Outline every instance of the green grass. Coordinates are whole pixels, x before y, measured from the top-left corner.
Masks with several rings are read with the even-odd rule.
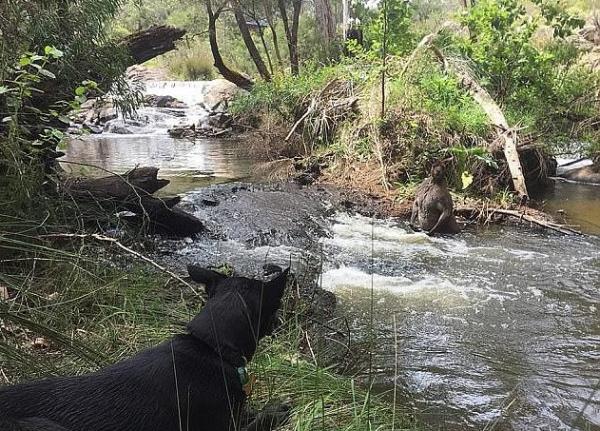
[[[179,79],[192,81],[199,80],[210,80],[216,78],[216,70],[213,66],[213,61],[211,52],[206,44],[184,45],[182,44],[177,50],[166,54],[160,60],[160,64],[166,67],[172,75]]]
[[[83,374],[130,356],[183,330],[183,325],[201,309],[201,299],[184,286],[153,268],[130,260],[125,256],[115,256],[93,244],[79,241],[62,245],[62,250],[51,244],[32,244],[17,254],[5,254],[0,275],[0,285],[7,287],[12,299],[0,302],[0,356],[2,383],[10,383],[47,376]],[[259,408],[271,400],[289,399],[293,407],[292,419],[283,429],[294,430],[366,430],[371,417],[371,429],[415,429],[407,413],[390,402],[390,397],[372,395],[350,376],[343,376],[321,366],[300,353],[304,334],[292,309],[284,312],[288,318],[275,336],[264,339],[249,371],[257,378],[251,402]],[[32,343],[42,337],[48,348],[35,348]],[[0,253],[11,245],[0,235]]]

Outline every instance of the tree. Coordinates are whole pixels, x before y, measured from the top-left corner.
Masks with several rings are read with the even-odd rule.
[[[273,1],[271,0],[262,0],[263,9],[265,14],[265,18],[270,29],[273,41],[273,45],[277,61],[280,67],[283,67],[283,62],[279,46],[277,33],[276,30],[276,26]]]
[[[286,0],[278,0],[278,4],[286,36],[288,46],[290,61],[290,68],[293,75],[299,75],[298,36],[299,22],[302,4],[302,0],[292,0],[292,22],[290,27],[285,1]]]
[[[318,33],[324,38],[325,48],[328,55],[331,54],[331,49],[336,37],[336,23],[332,8],[329,0],[315,0],[315,16]]]
[[[261,77],[266,81],[270,81],[271,77],[253,40],[250,31],[246,22],[246,18],[242,9],[241,5],[238,0],[232,0],[232,4],[234,15],[244,43]]]
[[[223,77],[243,89],[250,90],[254,84],[253,81],[241,74],[229,68],[224,62],[219,50],[216,27],[216,23],[219,17],[225,8],[225,4],[221,4],[214,12],[212,5],[212,0],[205,0],[205,4],[208,17],[209,42],[215,66]]]

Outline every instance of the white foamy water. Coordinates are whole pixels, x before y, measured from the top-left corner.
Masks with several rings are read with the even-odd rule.
[[[600,299],[600,243],[594,239],[586,240],[535,234],[528,230],[500,229],[473,234],[465,233],[455,237],[434,237],[412,232],[405,223],[393,220],[374,220],[361,216],[338,215],[334,220],[331,237],[321,240],[325,259],[321,285],[340,297],[340,311],[348,318],[355,338],[369,333],[370,309],[374,309],[376,344],[373,360],[385,390],[396,384],[402,387],[435,429],[458,430],[479,430],[495,426],[499,429],[596,429],[600,424],[600,395],[592,393],[598,377],[597,364],[600,359],[598,324],[597,305]],[[397,358],[400,375],[395,375]],[[370,303],[372,287],[375,303]],[[579,422],[573,420],[581,412]]]
[[[185,103],[190,107],[192,107],[200,103],[204,103],[208,92],[211,85],[211,81],[149,81],[145,83],[145,94],[152,94],[160,96],[171,96]]]

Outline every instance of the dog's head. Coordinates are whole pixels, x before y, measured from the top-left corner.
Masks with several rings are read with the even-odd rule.
[[[188,272],[193,280],[205,285],[208,296],[208,301],[198,316],[191,321],[187,328],[195,336],[205,340],[210,339],[212,343],[239,350],[241,355],[250,360],[255,351],[259,340],[263,337],[272,333],[276,326],[278,310],[286,287],[289,269],[284,270],[273,279],[267,282],[241,277],[228,277],[217,272],[193,265],[188,265]]]

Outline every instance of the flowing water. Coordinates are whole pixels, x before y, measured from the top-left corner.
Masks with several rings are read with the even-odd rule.
[[[252,164],[235,141],[214,140],[178,141],[168,138],[164,124],[178,120],[162,112],[152,111],[163,120],[135,135],[104,134],[70,142],[66,160],[98,165],[107,170],[123,171],[138,163],[159,166],[164,175],[175,180],[174,192],[188,191],[185,200],[200,218],[213,221],[209,226],[221,234],[192,241],[173,243],[177,261],[212,263],[231,262],[240,267],[260,266],[265,260],[284,262],[292,256],[296,265],[316,255],[322,266],[321,286],[336,293],[339,301],[338,313],[347,316],[356,343],[368,343],[374,333],[373,375],[375,387],[381,391],[397,391],[400,403],[412,405],[426,424],[437,430],[600,430],[600,237],[594,236],[568,237],[516,227],[494,227],[479,231],[469,230],[453,238],[432,238],[409,230],[404,221],[378,220],[342,213],[331,214],[331,208],[321,195],[301,194],[292,190],[242,191],[232,185],[219,199],[217,207],[202,207],[202,198],[215,195],[212,189],[198,189],[209,183],[224,182],[246,177]],[[600,188],[560,182],[546,198],[546,207],[554,211],[563,210],[588,233],[600,233]],[[189,103],[201,85],[158,83],[151,93],[161,89]],[[183,115],[200,115],[193,107]]]
[[[516,429],[600,429],[600,393],[594,391],[600,381],[600,240],[596,238],[568,238],[511,228],[460,234],[457,238],[435,238],[408,232],[404,223],[372,220],[357,216],[340,215],[333,226],[333,238],[323,240],[327,259],[322,279],[323,287],[336,293],[341,302],[341,310],[353,317],[352,325],[367,337],[370,326],[371,288],[374,296],[375,382],[381,390],[392,390],[396,384],[400,394],[411,400],[427,422],[441,429]]]
[[[104,133],[97,135],[89,135],[71,139],[64,150],[66,155],[61,161],[65,170],[79,174],[98,176],[108,175],[106,171],[121,173],[137,165],[160,167],[160,177],[171,180],[171,184],[160,193],[180,193],[210,184],[226,182],[245,178],[250,175],[251,162],[245,154],[243,143],[235,139],[172,139],[166,131],[175,125],[197,123],[209,114],[198,104],[203,102],[207,92],[207,82],[200,81],[195,82],[158,81],[147,83],[146,93],[161,96],[170,95],[188,104],[188,109],[180,109],[145,107],[140,109],[135,119],[128,120],[121,118],[110,121],[107,128],[114,131],[126,131],[127,133]],[[90,166],[95,166],[102,169],[95,169]]]

